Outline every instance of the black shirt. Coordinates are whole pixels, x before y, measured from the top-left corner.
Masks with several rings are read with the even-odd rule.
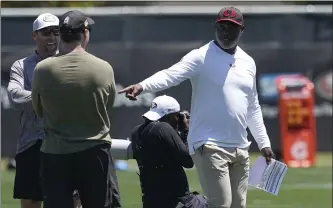
[[[184,196],[189,193],[189,187],[186,174],[183,168],[193,168],[193,160],[189,154],[188,149],[176,131],[167,122],[150,122],[134,128],[132,134],[132,141],[133,155],[139,165],[141,187],[143,195],[142,199],[144,208],[148,207],[171,208],[176,206],[178,202],[178,198]]]

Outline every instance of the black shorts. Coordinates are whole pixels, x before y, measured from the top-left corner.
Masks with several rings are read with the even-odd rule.
[[[41,161],[41,154],[40,149],[42,141],[38,141],[38,142],[23,152],[19,153],[15,156],[16,166],[16,171],[14,183],[14,191],[13,195],[14,199],[28,199],[38,201],[42,201],[43,197],[42,195],[41,182],[41,171],[40,167]]]
[[[117,181],[112,157],[110,148],[111,144],[103,144],[80,152],[69,154],[49,154],[43,153],[42,168],[43,179],[42,181],[44,197],[44,208],[73,208],[73,200],[72,196],[74,190],[78,190],[82,206],[86,208],[120,208],[119,201],[115,201],[119,193],[118,192]]]

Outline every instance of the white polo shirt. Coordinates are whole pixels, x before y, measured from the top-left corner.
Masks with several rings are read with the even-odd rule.
[[[212,41],[198,49],[193,50],[183,57],[179,62],[167,69],[158,72],[140,83],[143,87],[144,92],[155,92],[163,90],[179,84],[186,79],[190,79],[192,86],[191,113],[190,126],[188,137],[188,141],[190,154],[194,154],[194,151],[203,144],[212,144],[221,147],[231,147],[244,148],[248,147],[250,143],[247,138],[247,133],[246,129],[248,126],[260,149],[271,146],[263,121],[261,109],[258,100],[258,96],[256,88],[256,68],[254,60],[239,47],[237,47],[235,55],[230,55],[222,50]]]

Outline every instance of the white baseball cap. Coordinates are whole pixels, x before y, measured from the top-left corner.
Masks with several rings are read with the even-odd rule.
[[[160,96],[159,96],[155,98],[152,102],[150,110],[142,116],[152,121],[156,121],[158,120],[164,116],[171,113],[175,113],[180,111],[180,106],[177,100],[172,97],[166,95]]]
[[[36,31],[41,29],[44,28],[52,26],[59,26],[59,18],[54,15],[50,13],[44,13],[40,15],[39,15],[33,23],[33,31]]]

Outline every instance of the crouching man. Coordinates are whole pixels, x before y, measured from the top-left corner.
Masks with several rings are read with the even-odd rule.
[[[190,192],[187,177],[184,168],[192,168],[194,164],[188,150],[186,142],[189,124],[189,116],[188,112],[180,112],[180,105],[175,99],[169,96],[164,95],[158,97],[153,100],[150,110],[143,115],[144,123],[134,128],[131,134],[133,157],[137,162],[140,172],[139,176],[141,185],[143,208],[180,208],[184,207],[191,208],[203,208],[207,207],[207,203],[204,197],[200,196],[197,192]]]

